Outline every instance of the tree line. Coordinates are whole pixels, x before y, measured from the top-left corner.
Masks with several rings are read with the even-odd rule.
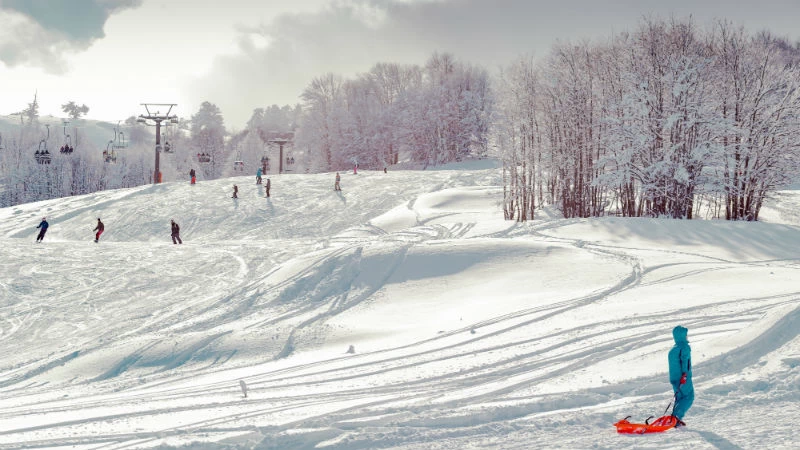
[[[425,167],[445,163],[473,154],[485,154],[488,148],[493,102],[488,72],[483,68],[457,61],[452,55],[435,53],[424,66],[378,63],[367,72],[347,80],[335,74],[328,74],[314,79],[302,93],[303,109],[296,145],[307,150],[306,156],[308,165],[319,171],[342,170],[356,163],[365,167],[379,169],[399,162],[401,153],[406,161]]]
[[[556,204],[566,217],[586,217],[613,214],[629,217],[693,218],[699,215],[730,220],[757,220],[765,198],[777,189],[797,180],[800,164],[800,48],[764,32],[752,34],[723,20],[702,31],[690,20],[645,19],[633,33],[621,33],[602,43],[559,44],[540,62],[525,57],[504,68],[497,84],[499,101],[496,134],[503,157],[505,218],[521,221],[532,219],[536,205]]]

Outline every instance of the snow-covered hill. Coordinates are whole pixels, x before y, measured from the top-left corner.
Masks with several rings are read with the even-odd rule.
[[[271,199],[251,177],[139,187],[0,209],[0,448],[273,448],[277,449],[660,448],[793,448],[794,418],[800,410],[800,233],[797,196],[786,192],[762,214],[769,223],[632,219],[556,219],[542,211],[538,220],[525,224],[502,221],[500,173],[495,169],[342,173],[342,193],[333,192],[333,174],[272,176]],[[665,367],[673,326],[688,326],[698,398],[686,418],[689,426],[656,436],[618,436],[611,423],[631,413],[637,420],[662,413],[672,398]],[[42,245],[34,243],[37,225],[44,215],[52,225]],[[184,245],[173,245],[169,239],[170,218],[181,224]],[[93,243],[92,229],[99,216],[107,226],[99,244]],[[234,183],[239,186],[239,200],[230,199]]]

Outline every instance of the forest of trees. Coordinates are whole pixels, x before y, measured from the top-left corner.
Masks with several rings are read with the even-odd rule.
[[[78,146],[76,128],[67,128],[67,124],[44,124],[40,121],[38,100],[35,95],[33,101],[17,114],[20,122],[11,132],[5,131],[0,148],[0,207],[11,206],[35,201],[90,193],[111,188],[132,187],[147,183],[151,175],[152,161],[133,157],[125,159],[114,165],[104,164],[99,148],[90,153],[80,151],[68,155],[61,153],[59,149],[68,144]],[[75,105],[75,114],[70,117],[75,120],[89,107],[77,106],[72,101],[62,107],[68,109]]]
[[[409,168],[426,168],[473,156],[498,155],[503,163],[504,213],[507,220],[533,220],[535,208],[553,204],[567,217],[586,217],[612,214],[630,217],[715,218],[757,220],[762,203],[773,191],[797,181],[800,174],[800,47],[764,32],[754,34],[724,21],[702,30],[689,19],[644,19],[634,32],[617,34],[602,42],[559,43],[543,58],[520,57],[493,77],[482,67],[459,61],[448,53],[434,53],[422,66],[383,62],[350,79],[331,73],[313,78],[300,96],[302,104],[255,108],[243,131],[227,131],[221,109],[207,100],[190,118],[162,127],[162,142],[169,142],[171,151],[162,155],[160,167],[165,180],[182,179],[194,167],[204,180],[237,174],[234,166],[253,172],[269,157],[277,157],[275,142],[285,140],[305,172],[344,170],[356,165],[377,170],[400,163]],[[152,183],[154,132],[131,116],[118,127],[127,140],[125,150],[117,153],[112,164],[99,156],[104,148],[85,148],[67,157],[54,153],[45,165],[32,157],[43,145],[57,149],[59,134],[46,140],[36,98],[17,114],[20,122],[12,132],[0,130],[0,206]],[[61,108],[75,123],[89,108],[70,100]],[[105,149],[117,149],[111,141]]]
[[[754,35],[723,21],[707,30],[699,30],[691,20],[652,20],[644,20],[635,32],[617,35],[604,44],[559,44],[541,61],[522,58],[505,68],[498,83],[499,99],[495,133],[503,153],[505,187],[504,208],[506,219],[531,220],[536,205],[556,204],[567,218],[610,215],[691,218],[698,216],[736,220],[756,220],[766,195],[798,179],[800,151],[800,49],[764,32]]]
[[[296,146],[307,149],[305,163],[317,171],[342,170],[356,163],[364,167],[379,169],[398,162],[402,153],[408,161],[424,167],[450,162],[468,155],[484,155],[488,148],[493,99],[490,88],[490,77],[485,69],[459,62],[451,54],[434,54],[424,66],[381,63],[352,80],[345,80],[333,73],[315,78],[303,92],[303,113],[297,135]]]

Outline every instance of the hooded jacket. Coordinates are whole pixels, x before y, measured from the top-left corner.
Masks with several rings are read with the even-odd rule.
[[[691,359],[691,350],[687,339],[688,329],[682,326],[678,326],[673,329],[673,336],[675,344],[668,354],[669,370],[669,379],[674,389],[680,386],[680,379],[685,372],[687,379],[686,384],[691,385],[692,376]]]

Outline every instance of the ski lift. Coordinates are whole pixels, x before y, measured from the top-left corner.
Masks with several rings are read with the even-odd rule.
[[[116,163],[117,157],[115,149],[115,141],[110,140],[107,145],[106,149],[103,152],[103,159],[105,163],[114,164]]]
[[[66,155],[72,154],[74,148],[72,142],[71,135],[66,132],[67,125],[69,124],[69,120],[62,120],[63,128],[64,144],[59,148],[59,153]]]
[[[199,163],[203,164],[207,164],[211,162],[211,155],[204,153],[198,153],[197,155],[197,159]]]
[[[120,121],[118,121],[117,127],[114,128],[114,134],[115,132],[114,140],[110,141],[113,149],[122,149],[127,148],[128,144],[126,140],[124,132],[120,128]]]
[[[163,151],[166,153],[174,153],[175,149],[173,145],[169,141],[170,134],[173,138],[174,143],[174,137],[175,133],[174,131],[170,132],[170,124],[178,124],[178,119],[174,118],[169,120],[165,125],[164,136],[164,142]]]
[[[42,164],[51,164],[51,156],[47,148],[46,140],[42,139],[39,144],[39,148],[34,155],[37,163]]]
[[[244,163],[242,159],[242,151],[240,147],[237,147],[236,158],[234,162],[234,171],[244,171]]]
[[[289,164],[294,162],[294,158],[290,157],[288,153],[284,155],[284,145],[291,141],[286,137],[280,137],[280,136],[269,140],[268,142],[271,144],[277,144],[279,148],[278,170],[279,174],[290,170],[286,167],[288,167]]]
[[[74,149],[72,145],[71,137],[68,133],[65,137],[64,143],[59,150],[59,153],[63,154],[68,155],[72,153]]]
[[[47,137],[40,140],[39,146],[34,155],[34,156],[38,164],[50,164],[51,160],[51,156],[47,148],[47,140],[49,140],[49,124],[46,124],[47,132]]]

